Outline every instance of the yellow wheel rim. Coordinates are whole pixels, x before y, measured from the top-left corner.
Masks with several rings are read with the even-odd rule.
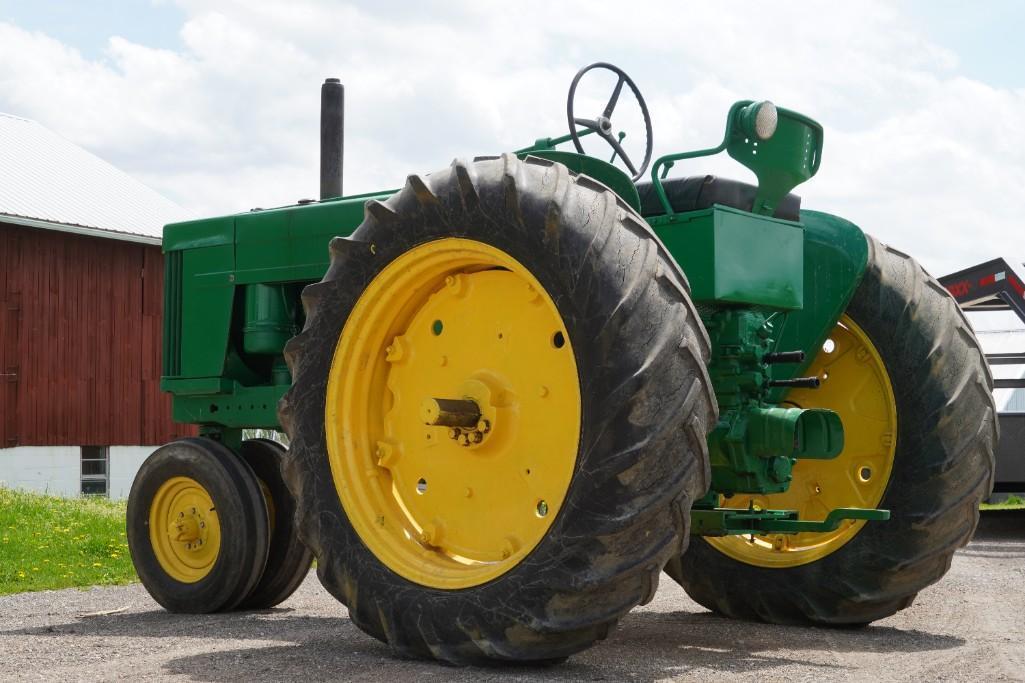
[[[425,586],[454,589],[478,585],[503,574],[520,562],[544,537],[563,504],[575,467],[581,419],[579,378],[567,330],[551,297],[525,267],[501,250],[474,240],[447,238],[419,245],[400,256],[373,279],[354,307],[340,335],[329,374],[325,420],[328,455],[336,488],[347,516],[365,545],[389,568],[409,580]],[[480,423],[467,429],[426,425],[425,402],[438,398],[471,401],[480,409]]]
[[[174,477],[164,482],[157,491],[150,506],[149,517],[149,533],[152,550],[161,568],[174,579],[183,583],[196,583],[209,574],[217,560],[221,541],[220,527],[214,504],[207,490],[193,479],[186,477]]]
[[[769,495],[738,495],[721,503],[730,507],[798,510],[801,519],[822,520],[830,510],[841,507],[877,507],[883,498],[891,473],[896,445],[897,421],[894,395],[887,371],[877,350],[863,330],[843,315],[807,373],[821,378],[821,388],[793,390],[788,394],[786,402],[804,408],[826,408],[836,411],[841,417],[845,432],[845,449],[834,460],[799,460],[793,470],[793,479],[787,492]],[[846,521],[834,532],[721,537],[706,539],[718,550],[735,559],[753,565],[772,568],[786,568],[813,562],[835,552],[860,532],[866,521]]]

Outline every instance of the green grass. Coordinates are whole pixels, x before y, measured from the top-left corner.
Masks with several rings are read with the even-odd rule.
[[[0,488],[0,595],[30,591],[128,583],[137,580],[129,555],[125,534],[125,502],[96,498],[67,499]]]
[[[1011,495],[1002,502],[994,504],[989,504],[983,503],[979,508],[984,511],[989,510],[1004,510],[1025,509],[1025,498],[1014,495]]]
[[[0,595],[30,591],[131,583],[138,580],[129,556],[125,534],[125,502],[94,498],[68,499],[18,491],[0,487]],[[981,510],[1025,509],[1025,498],[1011,496],[1001,504],[981,504]]]

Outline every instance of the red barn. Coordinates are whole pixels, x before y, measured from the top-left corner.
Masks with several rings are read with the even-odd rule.
[[[41,490],[62,495],[99,494],[125,497],[140,464],[155,447],[194,430],[171,422],[169,398],[159,391],[163,266],[160,239],[163,224],[188,217],[183,209],[96,157],[32,121],[0,114],[0,485]]]

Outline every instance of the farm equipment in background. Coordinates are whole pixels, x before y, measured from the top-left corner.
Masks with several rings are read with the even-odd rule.
[[[348,607],[353,623],[401,654],[464,663],[494,660],[558,661],[604,638],[622,615],[653,596],[663,569],[702,605],[730,616],[782,623],[863,624],[895,613],[947,571],[953,551],[969,540],[991,486],[996,426],[988,371],[972,331],[949,293],[910,258],[875,240],[841,217],[803,209],[791,191],[819,171],[824,131],[814,120],[766,102],[740,101],[728,111],[724,139],[712,149],[653,157],[648,109],[634,82],[617,67],[599,62],[578,72],[569,90],[568,134],[408,179],[400,190],[341,196],[341,86],[334,80],[323,85],[322,199],[316,202],[170,225],[165,228],[166,279],[163,389],[172,393],[175,420],[199,424],[202,437],[166,444],[142,466],[128,503],[128,537],[135,566],[150,594],[171,611],[205,612],[273,606],[292,593],[316,555],[320,581]],[[757,186],[711,176],[669,177],[680,163],[722,152],[755,173]],[[644,158],[630,156],[611,121],[624,94],[635,97],[645,128]],[[611,71],[613,90],[599,116],[585,118],[574,97],[582,78]],[[285,429],[290,448],[241,439],[244,428]],[[607,143],[612,163],[584,153],[583,137]]]
[[[996,404],[1004,410],[997,413],[1001,435],[996,450],[994,492],[1007,493],[1020,493],[1025,491],[1025,275],[1020,261],[996,258],[944,276],[939,279],[966,312],[974,316],[1004,315],[998,327],[1005,327],[1003,320],[1014,320],[1005,315],[1011,312],[1021,324],[1018,328],[996,330],[984,328],[978,332],[984,340],[988,337],[994,346],[982,345],[987,363],[995,368],[994,389],[1001,395]]]

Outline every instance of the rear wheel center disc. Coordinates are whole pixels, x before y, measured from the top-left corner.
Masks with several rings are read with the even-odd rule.
[[[562,505],[574,470],[580,430],[580,391],[575,361],[564,323],[552,299],[528,270],[499,249],[476,241],[448,238],[415,247],[392,262],[372,281],[358,301],[341,333],[329,377],[326,412],[329,459],[343,507],[363,541],[382,562],[404,577],[421,584],[456,589],[483,583],[513,568],[543,538]],[[460,405],[464,417],[476,409],[480,419],[459,425],[426,424],[431,401],[438,399]]]
[[[798,460],[793,470],[791,484],[786,492],[768,495],[737,495],[725,503],[731,508],[784,509],[797,510],[801,519],[822,520],[833,509],[844,507],[875,508],[880,504],[890,478],[896,447],[897,421],[895,400],[888,373],[880,355],[866,333],[847,316],[843,315],[807,372],[821,379],[821,388],[794,390],[787,395],[786,402],[802,408],[827,408],[839,413],[844,426],[845,446],[840,455],[831,460]],[[867,522],[848,520],[832,532],[708,538],[708,542],[730,557],[757,566],[784,568],[808,563],[825,557],[849,542]]]

